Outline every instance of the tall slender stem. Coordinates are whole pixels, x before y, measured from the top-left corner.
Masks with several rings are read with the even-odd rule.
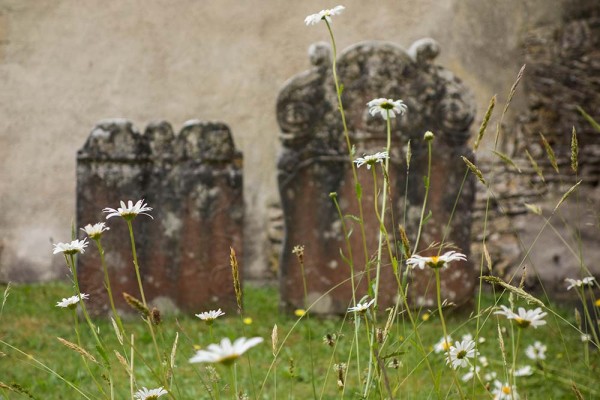
[[[131,221],[126,219],[128,226],[131,245],[134,266],[137,280],[139,289],[143,304],[147,307],[147,304],[144,293],[142,281],[139,269],[137,254],[135,243],[133,230]]]

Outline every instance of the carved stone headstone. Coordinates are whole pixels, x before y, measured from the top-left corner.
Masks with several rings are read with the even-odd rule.
[[[432,176],[427,209],[432,213],[424,229],[418,251],[422,251],[431,243],[442,240],[465,174],[465,166],[460,156],[474,157],[466,145],[475,111],[471,94],[451,72],[433,62],[439,52],[438,44],[429,38],[415,42],[408,52],[389,42],[363,42],[348,48],[338,57],[337,65],[340,82],[344,85],[343,100],[350,136],[358,157],[384,150],[386,142],[386,122],[379,116],[370,116],[366,103],[375,98],[401,99],[409,106],[406,115],[392,119],[392,145],[390,157],[390,187],[392,202],[386,221],[390,232],[397,231],[398,224],[405,225],[410,241],[414,243],[424,195],[423,178],[427,170],[427,145],[422,139],[427,129],[434,132]],[[305,245],[305,269],[309,304],[320,298],[312,310],[322,313],[340,313],[346,310],[351,299],[350,270],[339,253],[346,248],[338,213],[328,194],[336,191],[343,214],[359,215],[349,157],[342,126],[331,69],[331,52],[327,44],[315,44],[309,51],[312,68],[292,78],[282,89],[277,102],[277,115],[283,147],[278,164],[278,180],[285,222],[285,236],[280,264],[282,302],[288,307],[303,307],[304,301],[301,270],[292,250],[295,245]],[[362,187],[368,254],[365,258],[358,226],[354,224],[350,238],[356,272],[365,272],[365,259],[372,259],[376,251],[379,231],[373,208],[373,179],[370,171],[363,167],[358,170]],[[474,180],[470,174],[462,189],[446,238],[468,255],[470,240],[471,208],[474,197]],[[445,299],[460,304],[470,299],[475,282],[472,263],[454,263],[452,268],[442,272],[442,288]],[[433,305],[435,294],[431,271],[414,271],[411,284],[412,303],[417,306]],[[388,257],[383,259],[380,293],[380,305],[394,304],[398,290]],[[408,175],[405,160],[405,149],[410,139],[413,157]],[[364,275],[357,293],[359,297],[368,292]]]
[[[127,120],[111,120],[99,123],[93,130],[77,157],[77,226],[105,220],[102,208],[118,206],[120,200],[144,199],[153,209],[150,213],[155,220],[139,215],[133,222],[138,256],[146,300],[165,308],[173,307],[190,312],[198,312],[213,308],[233,309],[236,303],[229,260],[230,247],[234,248],[240,261],[242,257],[243,196],[242,189],[242,154],[235,148],[229,127],[221,123],[188,122],[177,136],[168,122],[154,123],[148,126],[142,136]],[[136,297],[140,296],[134,269],[127,225],[119,218],[112,218],[108,221],[110,229],[102,238],[112,288],[117,307],[122,310],[129,310],[122,297],[124,291]],[[96,314],[105,314],[109,309],[99,257],[92,243],[90,249],[78,259],[78,273],[82,292],[90,294],[90,306]]]

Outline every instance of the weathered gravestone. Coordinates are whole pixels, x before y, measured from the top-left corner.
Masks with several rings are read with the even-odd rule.
[[[392,120],[392,143],[390,162],[390,185],[392,205],[386,218],[388,231],[397,230],[398,224],[405,225],[410,240],[414,244],[424,195],[423,177],[427,170],[427,146],[422,138],[427,129],[434,132],[431,185],[427,209],[433,213],[424,228],[418,252],[442,240],[466,170],[460,155],[473,159],[472,151],[466,146],[475,112],[471,94],[452,73],[433,62],[439,52],[438,44],[429,38],[417,42],[406,52],[395,44],[386,42],[363,42],[348,48],[338,57],[337,65],[340,82],[344,85],[343,102],[352,143],[356,146],[356,157],[382,151],[386,144],[386,122],[379,116],[370,116],[366,103],[375,98],[401,99],[409,106],[406,114]],[[350,271],[340,254],[340,249],[347,253],[341,223],[329,193],[336,192],[344,214],[359,215],[356,196],[331,70],[331,53],[327,44],[315,44],[309,52],[313,68],[292,78],[282,89],[277,102],[277,114],[283,148],[278,164],[278,181],[285,221],[285,236],[280,263],[282,303],[288,307],[303,307],[304,299],[301,270],[292,250],[295,245],[305,245],[305,269],[309,304],[321,297],[312,310],[321,313],[340,313],[346,310],[351,299]],[[472,205],[474,198],[474,181],[470,173],[463,187],[446,238],[468,255]],[[470,262],[454,264],[442,273],[442,296],[459,305],[470,299],[475,282],[474,269]],[[363,194],[369,260],[376,254],[379,229],[373,209],[373,179],[370,171],[363,167],[358,169]],[[415,270],[410,285],[410,300],[414,306],[434,305],[435,292],[431,271]],[[388,256],[384,257],[380,290],[380,306],[394,305],[398,291]],[[347,219],[353,230],[351,240],[356,272],[365,271],[365,257],[358,225]],[[412,158],[408,175],[404,159],[408,140],[412,143]],[[359,298],[367,292],[366,277],[362,278],[358,292]],[[404,193],[408,178],[408,191]],[[430,251],[421,255],[436,254]]]
[[[230,246],[236,251],[239,261],[242,256],[243,197],[242,188],[242,155],[235,148],[229,128],[221,123],[187,122],[177,136],[168,122],[151,123],[142,135],[127,120],[108,120],[96,125],[77,157],[77,226],[106,220],[101,210],[106,207],[116,208],[120,201],[144,199],[154,209],[150,212],[154,220],[140,214],[133,222],[137,251],[146,300],[163,308],[175,307],[190,312],[197,312],[213,308],[233,309],[236,303],[229,260]],[[140,298],[133,264],[127,224],[119,218],[111,218],[108,222],[110,229],[102,238],[114,298],[118,309],[129,310],[123,299],[123,291]],[[78,275],[82,292],[90,294],[89,307],[97,314],[107,314],[109,307],[99,255],[92,242],[89,250],[78,258]]]

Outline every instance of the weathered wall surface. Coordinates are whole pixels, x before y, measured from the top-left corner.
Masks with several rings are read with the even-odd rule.
[[[140,127],[160,118],[172,121],[176,131],[189,119],[225,121],[236,134],[236,146],[245,154],[246,248],[246,269],[252,276],[267,266],[265,250],[267,205],[278,198],[275,166],[279,145],[274,100],[284,80],[308,67],[306,52],[311,43],[328,39],[324,25],[305,27],[303,17],[337,3],[313,1],[160,0],[104,1],[58,0],[48,1],[0,0],[0,210],[0,277],[4,279],[46,279],[65,276],[61,257],[51,257],[51,242],[68,240],[75,211],[75,155],[96,122],[105,118],[126,117]],[[348,9],[333,22],[340,50],[363,40],[390,40],[406,48],[416,39],[429,36],[437,40],[442,48],[439,63],[454,71],[474,92],[479,105],[477,125],[491,96],[497,92],[502,103],[524,58],[519,49],[525,32],[540,24],[560,20],[562,0],[509,0],[505,1],[457,0],[386,1],[376,3],[352,0],[343,3]]]

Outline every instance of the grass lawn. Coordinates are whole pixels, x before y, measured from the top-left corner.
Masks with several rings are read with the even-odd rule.
[[[268,399],[313,398],[313,389],[317,398],[360,398],[359,370],[354,359],[349,363],[347,357],[353,345],[354,327],[352,320],[339,317],[301,319],[278,312],[278,293],[276,288],[247,285],[245,289],[245,316],[252,318],[252,324],[244,324],[239,317],[228,315],[215,321],[211,333],[204,323],[192,315],[166,315],[158,329],[157,341],[165,359],[169,359],[176,332],[179,336],[171,392],[176,399],[217,398],[213,388],[219,388],[221,398],[231,398],[229,369],[220,365],[214,366],[221,379],[215,384],[211,383],[211,373],[204,364],[189,364],[188,360],[198,348],[219,341],[222,337],[259,336],[266,340],[251,350],[237,364],[238,388],[253,398]],[[17,399],[30,397],[38,399],[68,399],[85,398],[62,380],[58,375],[71,383],[92,399],[103,398],[98,386],[107,391],[108,385],[101,375],[101,368],[90,362],[89,367],[98,382],[92,379],[81,355],[59,343],[58,337],[77,343],[71,310],[56,308],[55,303],[72,292],[68,283],[56,282],[41,284],[12,286],[0,319],[0,339],[26,353],[22,354],[0,343],[0,381],[5,385],[20,384],[22,393],[0,388],[0,399]],[[548,325],[535,329],[527,329],[521,334],[517,365],[531,365],[533,375],[519,378],[518,387],[521,398],[538,399],[555,399],[576,398],[571,381],[575,382],[585,399],[600,397],[599,353],[581,342],[580,335],[557,317],[548,315]],[[439,381],[445,398],[456,398],[452,384],[452,370],[445,365],[443,355],[430,352],[442,336],[439,319],[432,313],[429,318],[419,318],[421,341],[429,352],[428,358],[434,374],[426,367],[422,354],[415,345],[415,337],[410,323],[396,324],[390,331],[389,354],[393,353],[401,364],[399,368],[386,368],[396,398],[409,399],[437,398],[434,382]],[[125,320],[125,332],[135,335],[135,376],[138,387],[154,388],[160,386],[145,361],[154,369],[160,368],[147,326],[139,317]],[[480,321],[484,324],[478,336],[486,340],[477,346],[490,364],[479,373],[496,372],[499,380],[506,380],[498,338],[498,320],[505,331],[503,335],[509,357],[512,342],[517,336],[505,319],[499,319],[488,312]],[[111,353],[107,354],[115,382],[115,399],[129,399],[129,379],[113,350],[129,355],[129,346],[120,346],[110,321],[95,320],[100,334]],[[454,340],[468,333],[475,335],[476,322],[467,315],[450,315],[448,324]],[[538,339],[548,346],[546,361],[539,363],[526,359],[524,348]],[[79,325],[83,347],[97,359],[101,359],[85,321],[81,320]],[[491,398],[480,385],[471,382],[461,384],[467,397],[475,399]],[[337,374],[332,365],[343,362],[350,364],[343,394],[337,387]],[[275,322],[279,329],[279,343],[282,347],[276,362],[270,371],[273,361],[271,334]],[[342,333],[335,350],[323,342],[324,335]],[[367,366],[368,346],[361,337],[360,369]],[[558,313],[575,325],[572,310],[558,309]],[[379,310],[379,325],[385,324],[385,311]],[[485,307],[493,303],[493,295],[485,295]],[[57,373],[47,372],[37,360]],[[457,372],[458,380],[466,373],[466,369]],[[387,364],[395,357],[388,357]]]

